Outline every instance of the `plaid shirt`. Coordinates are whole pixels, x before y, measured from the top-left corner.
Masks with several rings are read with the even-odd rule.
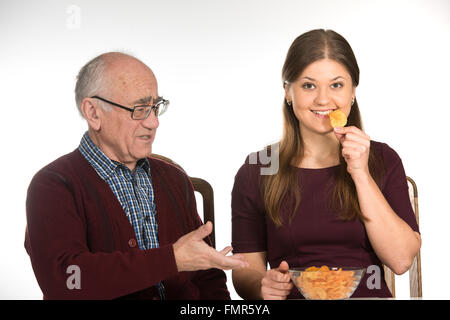
[[[79,146],[79,150],[86,160],[90,163],[97,173],[110,187],[123,208],[135,232],[139,248],[143,250],[159,247],[158,234],[158,227],[156,219],[156,209],[150,171],[150,165],[147,158],[141,159],[137,162],[134,174],[128,167],[120,163],[110,160],[93,142],[86,131],[83,136]],[[161,282],[158,286],[161,298],[164,299],[164,289]]]

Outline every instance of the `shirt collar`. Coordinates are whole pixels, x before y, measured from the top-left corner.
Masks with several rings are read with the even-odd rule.
[[[106,181],[111,175],[115,174],[117,170],[129,170],[125,165],[119,162],[109,159],[101,150],[92,140],[87,131],[82,138],[79,146],[79,150],[86,159],[93,167],[102,179]],[[150,176],[150,164],[147,158],[139,159],[136,165],[136,169],[141,168]]]
[[[115,171],[119,164],[109,159],[94,143],[86,131],[82,138],[79,146],[79,150],[86,159],[93,167],[99,175],[103,180],[107,180]]]
[[[137,161],[136,168],[139,167],[143,169],[146,173],[150,175],[150,164],[148,158],[144,158]]]

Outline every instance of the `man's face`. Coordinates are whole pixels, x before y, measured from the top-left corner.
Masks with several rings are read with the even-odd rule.
[[[134,168],[136,161],[150,155],[152,146],[159,123],[158,119],[153,110],[147,119],[137,120],[131,118],[131,112],[105,103],[109,107],[113,109],[110,111],[105,111],[99,107],[100,128],[96,134],[98,139],[98,146],[110,159],[121,162]],[[135,105],[153,105],[155,100],[158,96],[157,83],[152,71],[140,62],[129,58],[123,58],[116,62],[112,63],[106,74],[106,90],[102,90],[103,98],[122,105],[132,109]]]

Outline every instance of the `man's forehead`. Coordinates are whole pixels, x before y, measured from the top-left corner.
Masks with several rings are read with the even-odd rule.
[[[110,95],[115,97],[124,103],[135,105],[146,104],[150,104],[157,99],[158,93],[158,87],[156,78],[151,69],[140,61],[131,57],[123,56],[119,56],[109,61],[107,72],[107,81],[110,84],[107,89],[111,90]]]
[[[110,80],[114,82],[118,85],[125,86],[146,86],[155,87],[157,84],[156,78],[153,72],[149,67],[139,60],[131,57],[125,56],[126,57],[120,56],[108,62],[106,75],[111,78]]]
[[[145,85],[153,87],[156,86],[157,81],[154,75],[150,69],[136,70],[130,70],[124,69],[126,70],[116,70],[116,72],[109,75],[114,79],[117,79],[120,84],[125,86],[130,85],[134,86],[135,85]]]

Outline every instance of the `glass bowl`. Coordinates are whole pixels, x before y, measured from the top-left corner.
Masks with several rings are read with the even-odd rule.
[[[350,298],[359,284],[365,272],[366,268],[354,267],[337,267],[329,268],[325,265],[320,268],[315,267],[303,268],[293,268],[289,270],[290,276],[294,284],[300,292],[306,299],[317,300],[329,300],[346,299]]]

